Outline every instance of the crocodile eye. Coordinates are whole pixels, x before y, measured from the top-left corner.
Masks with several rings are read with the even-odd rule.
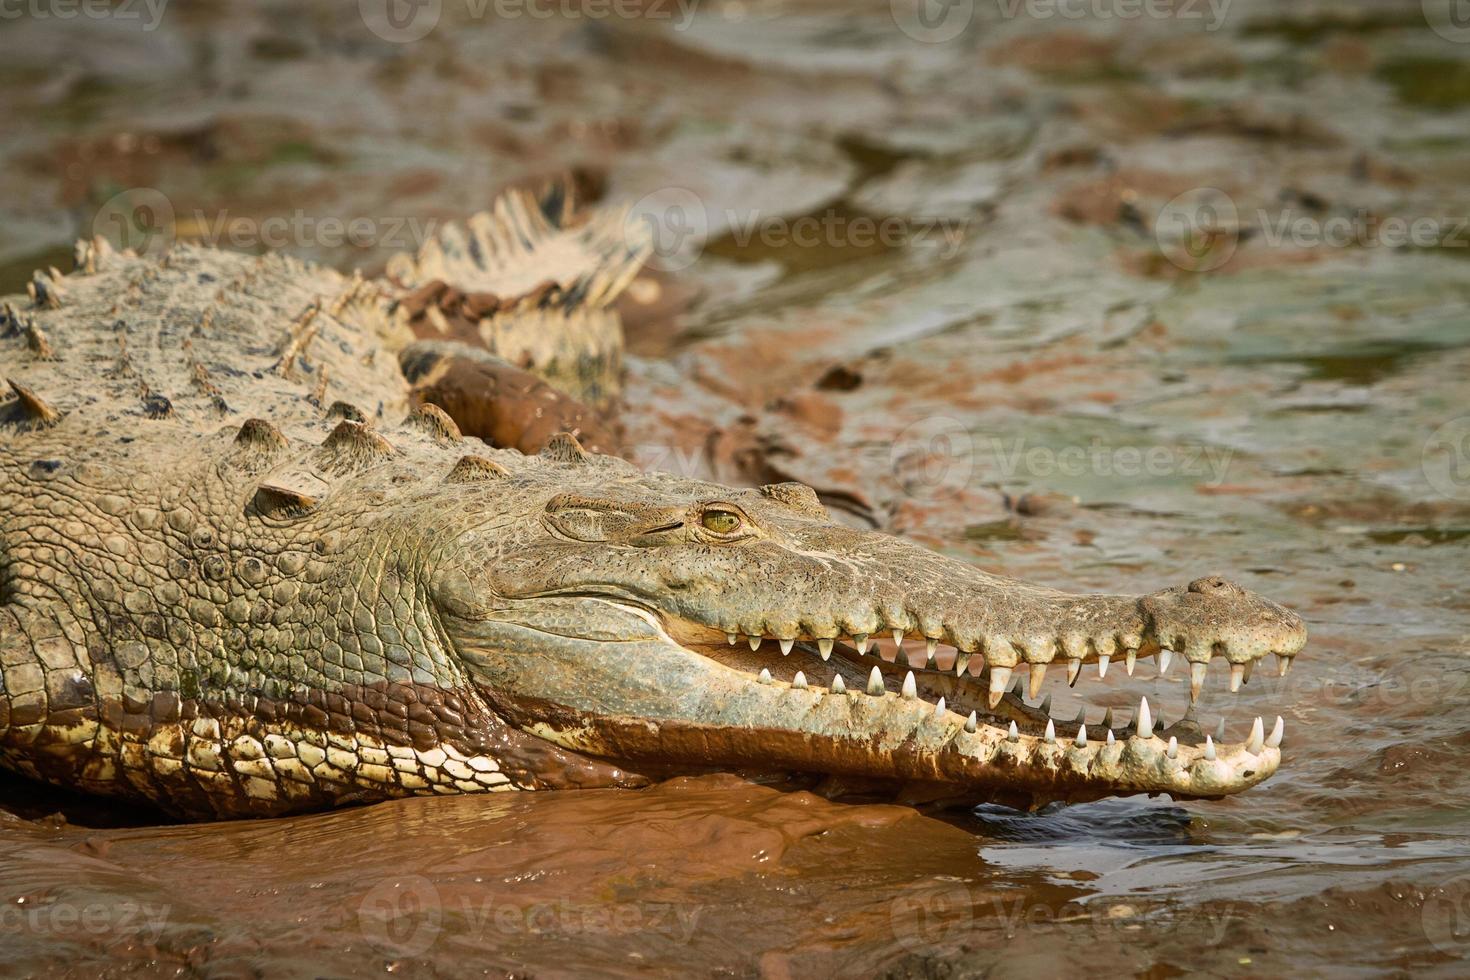
[[[738,531],[742,525],[742,519],[738,514],[725,510],[710,509],[704,512],[701,519],[702,526],[712,532],[722,535],[729,535]]]

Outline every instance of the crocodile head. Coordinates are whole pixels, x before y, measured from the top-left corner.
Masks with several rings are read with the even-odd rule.
[[[1142,793],[1166,793],[1177,798],[1215,798],[1247,788],[1271,775],[1279,765],[1281,732],[1257,725],[1246,741],[1222,745],[1200,730],[1191,713],[1165,731],[1144,702],[1127,724],[1094,713],[1062,723],[1022,696],[1018,667],[1027,664],[1033,701],[1050,666],[1074,684],[1082,674],[1130,673],[1137,657],[1182,658],[1196,695],[1214,660],[1222,683],[1236,689],[1259,659],[1275,653],[1284,669],[1306,640],[1299,616],[1218,576],[1146,595],[1070,594],[1002,578],[899,538],[834,523],[808,487],[788,483],[747,491],[631,469],[609,463],[566,468],[554,483],[496,484],[490,527],[471,527],[456,539],[431,584],[448,636],[495,711],[524,732],[643,774],[723,770],[831,775],[834,784],[898,790],[911,798],[1004,802],[1024,806]],[[901,636],[916,665],[880,658],[875,640]]]

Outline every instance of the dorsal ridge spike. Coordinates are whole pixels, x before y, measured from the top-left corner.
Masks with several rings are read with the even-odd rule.
[[[381,435],[364,423],[344,419],[335,427],[322,444],[323,462],[327,468],[338,471],[364,469],[395,454],[394,447]]]
[[[539,454],[541,458],[566,463],[587,463],[592,461],[593,457],[581,444],[573,434],[568,432],[558,432],[549,439]]]
[[[440,407],[430,403],[424,403],[415,407],[405,420],[405,425],[425,432],[436,442],[443,444],[452,444],[461,442],[463,438],[461,431],[450,415]]]
[[[503,466],[483,456],[468,454],[459,459],[445,478],[445,483],[470,483],[503,478],[510,474]]]
[[[18,406],[22,421],[29,423],[32,427],[47,427],[55,424],[61,419],[61,413],[45,401],[31,389],[13,379],[7,379],[8,383],[18,400]]]
[[[274,452],[288,448],[289,443],[285,436],[269,421],[258,418],[249,418],[242,424],[234,440],[236,446],[253,450]]]

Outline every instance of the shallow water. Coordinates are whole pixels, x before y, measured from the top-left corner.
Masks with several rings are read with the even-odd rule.
[[[1217,30],[1193,18],[1045,17],[1042,6],[954,3],[966,29],[932,44],[911,7],[732,2],[698,7],[693,19],[604,17],[575,4],[555,18],[483,15],[449,0],[428,37],[398,44],[367,31],[354,6],[169,5],[153,30],[127,18],[28,16],[1,26],[0,292],[22,288],[32,266],[62,264],[68,240],[138,202],[166,202],[172,222],[127,232],[224,239],[368,269],[507,183],[579,164],[659,222],[661,266],[630,313],[629,439],[643,463],[742,481],[799,478],[847,514],[1009,574],[1076,590],[1151,591],[1218,570],[1301,611],[1313,639],[1286,679],[1262,669],[1237,697],[1212,672],[1200,715],[1241,739],[1255,714],[1287,719],[1283,770],[1260,788],[1218,804],[1123,799],[1026,815],[994,808],[960,815],[831,803],[801,791],[710,775],[640,791],[421,800],[284,820],[184,827],[7,783],[0,825],[0,973],[268,976],[531,974],[1013,976],[1042,974],[1464,974],[1470,950],[1470,591],[1470,231],[1470,113],[1460,92],[1470,49],[1429,29],[1420,4],[1228,5]],[[1183,670],[1161,678],[1147,661],[1133,678],[1048,683],[1059,714],[1149,702],[1171,720],[1187,701]],[[1428,222],[1424,242],[1390,243],[1383,218]],[[371,234],[345,242],[324,219],[369,218]],[[1346,221],[1348,240],[1320,241],[1334,217]],[[283,239],[259,219],[292,215]]]

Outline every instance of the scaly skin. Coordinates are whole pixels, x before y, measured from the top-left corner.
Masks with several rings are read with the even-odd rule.
[[[1256,731],[1246,744],[1209,746],[1191,722],[1159,734],[1134,723],[1047,736],[1049,718],[1007,690],[1011,667],[1156,655],[1166,646],[1196,665],[1218,657],[1245,668],[1269,653],[1296,655],[1306,636],[1295,614],[1217,578],[1143,597],[1070,595],[1001,578],[889,536],[834,524],[809,489],[792,483],[744,491],[638,470],[559,436],[537,457],[463,438],[442,410],[413,407],[393,353],[409,341],[395,283],[369,284],[291,261],[179,247],[162,262],[112,254],[99,244],[80,247],[78,273],[40,281],[30,302],[12,298],[0,348],[18,396],[0,409],[0,763],[21,773],[90,792],[143,798],[183,817],[266,815],[417,794],[644,784],[671,774],[715,770],[819,774],[916,798],[1035,804],[1142,792],[1216,798],[1262,781],[1279,765],[1279,733]],[[897,629],[970,652],[965,673],[921,669],[907,691],[904,671],[861,654],[862,639]]]

